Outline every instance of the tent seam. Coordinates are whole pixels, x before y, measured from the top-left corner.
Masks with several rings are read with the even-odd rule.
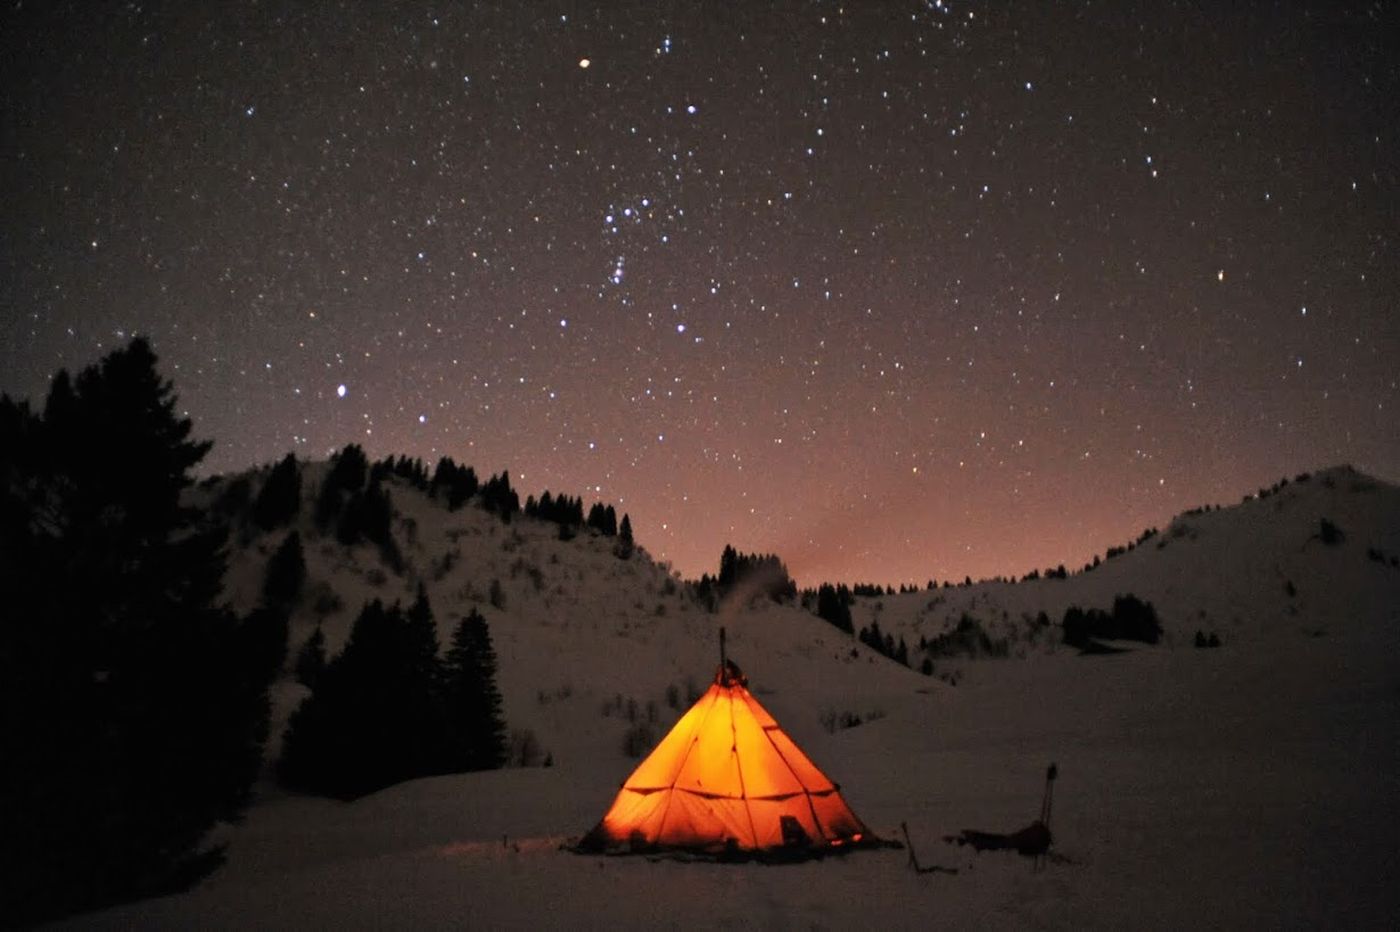
[[[768,729],[762,729],[765,737],[769,742],[773,749],[798,785],[802,787],[802,794],[806,799],[814,824],[824,841],[831,841],[831,836],[818,815],[812,800],[812,792],[807,786],[804,780],[798,776],[791,764],[771,736]],[[776,724],[776,720],[769,712],[769,716]],[[835,786],[834,782],[827,778],[831,783]],[[820,771],[824,776],[824,771]]]
[[[715,702],[713,700],[691,736],[691,739],[679,764],[676,769],[669,785],[664,789],[676,790],[675,784],[683,770],[692,750],[698,743],[698,736],[703,732],[703,728],[714,709]],[[664,836],[664,831],[671,803],[671,797],[668,796],[662,812],[662,817],[658,824],[656,834],[658,839]]]
[[[750,829],[750,843],[754,848],[758,847],[758,839],[743,773],[743,768],[737,752],[737,731],[734,721],[734,714],[733,710],[735,689],[732,685],[729,689],[730,697],[731,753],[735,760],[735,769],[739,778],[741,797],[744,802],[744,809],[748,818]]]

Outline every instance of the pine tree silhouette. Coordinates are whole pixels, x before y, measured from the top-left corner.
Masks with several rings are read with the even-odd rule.
[[[294,454],[288,453],[270,472],[253,506],[252,518],[263,530],[271,530],[284,525],[295,518],[300,508],[301,496],[301,474]]]
[[[298,682],[310,688],[315,688],[326,665],[325,639],[322,629],[319,624],[298,655],[295,667],[295,677]]]
[[[441,491],[445,496],[449,510],[456,510],[477,493],[479,485],[477,477],[471,467],[459,466],[449,457],[442,457],[436,467],[429,488],[430,494],[436,497]]]
[[[276,679],[286,658],[289,629],[289,620],[284,607],[263,605],[254,609],[243,621],[239,629],[239,647],[245,662],[250,670],[262,681],[269,684]]]
[[[851,614],[847,602],[841,598],[836,589],[830,584],[824,583],[819,586],[817,597],[817,615],[824,619],[839,629],[848,633],[853,633],[853,624]]]
[[[621,559],[630,559],[635,549],[632,527],[629,516],[624,514],[620,525],[614,552]]]
[[[726,544],[721,555],[717,580],[718,586],[722,592],[726,592],[733,588],[738,580],[738,574],[739,554],[732,545]]]
[[[439,647],[436,624],[424,585],[419,582],[415,600],[404,615],[404,630],[407,652],[403,674],[408,695],[408,710],[403,727],[409,748],[407,763],[414,775],[444,772],[442,763],[445,734],[444,710],[441,693],[442,667],[438,658]]]
[[[382,476],[371,473],[370,480],[363,490],[352,492],[344,505],[336,531],[337,539],[346,546],[351,546],[364,539],[377,545],[386,564],[396,573],[402,572],[402,556],[392,536],[391,526],[393,515],[393,509],[388,491],[384,489]]]
[[[269,560],[263,588],[263,601],[265,605],[289,607],[295,604],[301,593],[306,574],[303,550],[299,533],[293,529],[287,536],[277,550]]]
[[[420,589],[420,598],[406,614],[396,605],[387,609],[377,600],[367,604],[356,621],[344,651],[327,664],[311,694],[290,717],[278,769],[279,780],[291,788],[350,799],[406,779],[436,772],[441,758],[441,708],[437,690],[439,676],[435,631],[427,601]]]
[[[369,468],[367,458],[359,445],[349,444],[333,458],[331,469],[323,482],[316,504],[315,519],[318,526],[324,531],[336,524],[346,497],[359,491],[364,485]]]
[[[738,552],[732,545],[726,545],[721,555],[719,571],[716,583],[721,597],[748,581],[757,583],[756,592],[766,594],[776,601],[796,599],[797,589],[785,565],[776,554],[750,554]]]
[[[513,515],[520,510],[518,494],[511,488],[508,470],[503,472],[498,476],[492,476],[481,486],[480,493],[483,508],[500,516],[504,523],[509,523]]]
[[[224,532],[180,500],[209,444],[190,440],[191,421],[178,417],[171,385],[159,377],[150,344],[139,337],[72,379],[62,372],[54,378],[42,416],[8,399],[0,400],[0,606],[0,760],[21,765],[0,766],[0,799],[24,803],[6,806],[0,849],[6,877],[0,887],[0,915],[17,924],[189,884],[219,863],[219,850],[200,850],[214,822],[240,814],[258,769],[268,712],[265,683],[244,661],[238,620],[218,604],[222,584]]]
[[[505,759],[505,726],[501,710],[501,698],[495,683],[496,659],[487,622],[474,608],[455,628],[444,665],[444,675],[447,728],[447,765],[451,771],[491,769],[502,766]]]

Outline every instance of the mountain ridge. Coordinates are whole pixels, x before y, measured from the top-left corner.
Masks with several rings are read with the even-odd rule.
[[[789,671],[754,683],[757,691],[783,691],[778,707],[802,708],[807,719],[794,727],[800,738],[835,718],[868,715],[891,694],[942,686],[880,656],[796,604],[730,600],[711,613],[697,597],[694,585],[638,547],[630,559],[618,559],[613,540],[587,528],[562,541],[557,523],[516,515],[510,523],[470,503],[454,511],[398,475],[382,478],[393,504],[392,530],[404,565],[398,573],[371,544],[344,545],[314,525],[312,501],[328,463],[301,463],[302,505],[289,527],[266,532],[235,515],[225,596],[241,612],[257,603],[267,562],[292,527],[304,540],[308,583],[291,616],[289,654],[292,658],[319,625],[331,655],[339,651],[362,604],[371,599],[409,604],[420,581],[429,594],[443,643],[455,619],[475,608],[491,625],[500,664],[498,676],[510,724],[554,757],[594,753],[600,744],[621,747],[628,729],[656,732],[702,688],[717,659],[717,628],[727,627],[732,656]],[[1108,609],[1117,595],[1132,594],[1155,604],[1167,648],[1189,646],[1197,629],[1235,645],[1277,635],[1316,636],[1359,628],[1392,630],[1400,616],[1400,574],[1400,489],[1341,465],[1246,496],[1239,505],[1191,510],[1086,572],[1018,581],[994,580],[893,595],[856,597],[850,606],[856,630],[878,622],[882,630],[907,642],[915,671],[924,657],[916,646],[953,630],[966,615],[1020,657],[1061,650],[1059,621],[1069,606]],[[274,686],[274,734],[268,757],[275,758],[282,722],[307,691],[285,674]],[[242,475],[255,484],[269,473],[263,468],[200,484],[210,501]],[[1341,534],[1329,544],[1321,540],[1324,520]],[[579,703],[607,711],[580,716]]]

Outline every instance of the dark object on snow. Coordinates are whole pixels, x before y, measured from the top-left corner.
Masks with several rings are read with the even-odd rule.
[[[1045,788],[1040,817],[1029,826],[1010,834],[993,833],[970,829],[965,829],[958,835],[945,836],[945,842],[961,845],[970,845],[979,852],[987,850],[1014,850],[1023,856],[1036,858],[1037,866],[1049,852],[1053,839],[1049,826],[1053,803],[1053,786],[1058,774],[1058,767],[1053,763],[1047,768]]]
[[[1089,639],[1079,651],[1081,656],[1109,655],[1130,652],[1130,648],[1119,646],[1096,639]]]
[[[970,845],[978,851],[1014,849],[1023,856],[1038,857],[1047,853],[1053,838],[1047,826],[1038,820],[1029,826],[1011,834],[992,833],[966,829],[956,836],[948,836],[946,840],[961,845]]]

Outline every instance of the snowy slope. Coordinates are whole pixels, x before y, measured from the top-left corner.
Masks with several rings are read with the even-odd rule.
[[[601,745],[616,753],[620,781],[629,762],[620,752],[632,702],[644,722],[652,712],[658,737],[710,680],[718,660],[718,628],[726,627],[730,653],[742,666],[793,672],[769,679],[755,670],[754,691],[779,714],[785,706],[806,711],[793,734],[820,731],[820,710],[856,711],[857,700],[875,704],[884,692],[899,692],[926,681],[861,648],[852,656],[852,640],[803,610],[760,600],[738,612],[728,605],[716,614],[702,610],[685,584],[639,550],[627,561],[613,555],[614,540],[584,530],[572,541],[559,541],[557,525],[517,515],[511,525],[471,504],[454,511],[397,478],[386,479],[396,514],[394,533],[407,565],[403,575],[392,573],[371,544],[348,548],[317,531],[310,513],[325,464],[304,465],[302,514],[297,523],[307,562],[306,592],[291,621],[290,650],[292,658],[320,623],[330,656],[341,649],[366,599],[411,602],[420,582],[426,587],[444,644],[458,618],[475,607],[489,622],[499,662],[498,679],[510,728],[530,730],[555,761],[596,754]],[[268,559],[290,530],[265,533],[246,528],[231,541],[226,597],[243,612],[257,603]],[[272,757],[287,716],[307,691],[287,676],[275,689]],[[504,598],[499,609],[489,599],[492,581],[499,581]],[[322,612],[316,604],[330,594],[335,608]],[[668,686],[679,698],[679,709],[667,704]]]
[[[1395,631],[1400,625],[1400,569],[1390,558],[1400,559],[1400,489],[1342,466],[1230,507],[1181,515],[1147,541],[1087,572],[1079,571],[1064,579],[1045,578],[1016,582],[993,582],[858,600],[851,613],[858,629],[878,619],[881,629],[906,638],[911,647],[922,637],[932,638],[954,626],[965,612],[999,635],[1025,640],[1035,615],[1042,610],[1057,623],[1069,605],[1110,609],[1115,595],[1130,593],[1155,604],[1169,646],[1190,646],[1195,630],[1217,634],[1227,643],[1277,637],[1316,636],[1356,630]],[[1344,535],[1339,544],[1327,545],[1319,537],[1322,519],[1330,520]],[[1057,632],[1039,645],[1054,643]]]
[[[907,821],[922,862],[957,869],[957,875],[909,872],[904,851],[874,851],[794,866],[731,865],[575,856],[558,848],[601,816],[616,787],[607,748],[549,769],[511,770],[412,781],[351,804],[283,797],[258,805],[230,836],[230,863],[190,894],[124,906],[70,923],[82,928],[653,928],[978,928],[1388,927],[1400,906],[1400,854],[1392,835],[1400,819],[1400,696],[1396,644],[1349,636],[1202,651],[1147,651],[1092,659],[1061,653],[1024,663],[973,663],[962,685],[926,694],[911,690],[877,722],[803,742],[815,759],[839,780],[854,811],[885,835]],[[1053,759],[1060,767],[1052,826],[1060,859],[1041,870],[1010,852],[978,854],[940,842],[941,836],[969,827],[1006,831],[1024,825],[1038,812],[1043,767]]]
[[[509,526],[472,507],[449,513],[414,489],[395,483],[396,534],[410,567],[401,579],[384,569],[374,551],[317,539],[303,519],[311,590],[322,584],[344,602],[322,620],[332,648],[342,643],[363,598],[408,599],[420,578],[428,587],[441,632],[473,605],[487,616],[497,645],[507,718],[553,752],[556,766],[414,780],[349,804],[284,794],[268,783],[242,825],[222,829],[230,861],[193,892],[77,918],[71,926],[100,928],[387,927],[593,928],[715,925],[734,928],[977,927],[1389,926],[1400,907],[1400,648],[1400,570],[1367,558],[1367,547],[1400,554],[1400,496],[1394,488],[1341,469],[1241,506],[1184,517],[1142,546],[1083,576],[862,599],[854,608],[859,626],[880,612],[881,626],[911,636],[937,634],[964,609],[1009,628],[1042,608],[1056,618],[1067,603],[1107,606],[1116,592],[1131,591],[1158,604],[1172,646],[1185,646],[1197,626],[1221,633],[1221,650],[1161,649],[1080,658],[1043,634],[1024,662],[961,660],[958,686],[893,665],[801,610],[759,602],[708,615],[645,554],[621,562],[602,537],[558,541],[555,525],[519,520]],[[914,875],[894,849],[781,868],[575,856],[558,848],[600,818],[634,762],[620,750],[628,719],[610,706],[617,695],[656,705],[658,736],[679,713],[664,702],[667,686],[703,688],[714,667],[719,624],[757,694],[875,831],[891,837],[907,821],[922,860],[959,873]],[[1038,812],[1045,765],[1060,765],[1053,824],[1060,859],[1039,872],[1015,854],[975,854],[940,841],[963,828],[1015,830]],[[230,573],[231,598],[250,606],[281,532],[235,542]],[[312,632],[317,612],[310,595],[293,620],[293,651]],[[829,734],[821,720],[826,713],[855,712],[866,723]],[[1346,534],[1335,547],[1311,538],[1325,516]],[[278,687],[282,717],[301,694],[301,687]],[[490,580],[502,581],[504,608],[489,605]],[[446,552],[459,556],[440,574]]]

